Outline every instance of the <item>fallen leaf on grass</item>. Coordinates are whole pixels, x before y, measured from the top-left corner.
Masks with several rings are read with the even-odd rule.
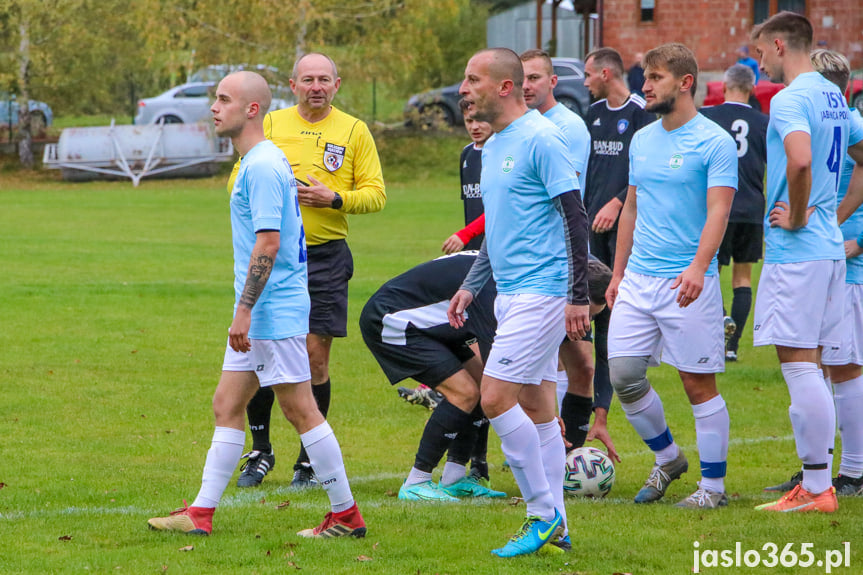
[[[286,542],[284,545],[284,546],[292,549],[296,547],[297,544],[293,542]]]
[[[266,555],[267,557],[271,556],[271,551],[269,550],[266,551]]]
[[[189,546],[185,546],[179,549],[179,551],[183,552],[187,552],[195,550],[193,545],[187,545]]]
[[[833,520],[830,522],[830,526],[833,527],[839,527],[840,525],[839,521]]]
[[[63,541],[71,541],[73,537],[70,535],[63,535],[58,538],[58,540]]]
[[[627,573],[620,572],[616,572],[612,574],[615,575],[632,575],[631,573],[625,572]]]
[[[370,557],[365,555],[359,555],[356,559],[357,561],[362,562],[372,561],[374,559]]]
[[[2,489],[6,487],[6,484],[2,482],[0,482],[0,489]]]
[[[514,506],[516,506],[524,502],[523,498],[519,497],[512,497],[509,502],[509,505]]]
[[[162,572],[166,572],[168,569],[168,565],[162,565],[161,568]]]
[[[276,509],[283,509],[289,507],[291,503],[290,500],[286,500],[276,505]]]
[[[295,568],[295,569],[299,570],[302,568],[292,561],[289,561],[288,560],[287,565]]]
[[[396,497],[398,493],[392,490],[387,490],[385,493],[386,496],[391,497]]]
[[[378,548],[379,544],[379,542],[377,542],[373,544],[372,549],[375,550]]]
[[[261,504],[266,504],[266,499],[262,497],[259,502]]]

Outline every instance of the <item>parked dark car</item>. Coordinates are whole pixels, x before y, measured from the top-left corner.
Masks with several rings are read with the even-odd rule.
[[[460,125],[464,120],[458,104],[461,97],[458,92],[461,82],[453,85],[413,95],[408,101],[404,110],[406,122],[424,125]],[[552,58],[555,73],[558,77],[558,83],[554,91],[554,95],[558,102],[562,103],[583,117],[586,113],[590,103],[590,93],[584,85],[584,65],[581,60],[574,58]]]

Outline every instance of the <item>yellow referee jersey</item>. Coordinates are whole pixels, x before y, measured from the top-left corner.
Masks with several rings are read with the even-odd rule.
[[[264,119],[265,136],[276,144],[285,154],[297,179],[310,183],[310,175],[343,197],[343,205],[339,210],[301,206],[301,210],[307,245],[317,245],[346,237],[348,228],[346,215],[376,212],[384,208],[386,196],[380,161],[372,135],[364,122],[333,107],[327,117],[316,123],[309,123],[301,117],[295,107],[271,112]],[[228,193],[232,190],[240,163],[238,159],[228,182]]]

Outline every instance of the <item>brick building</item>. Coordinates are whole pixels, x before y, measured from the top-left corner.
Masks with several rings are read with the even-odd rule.
[[[784,9],[806,14],[814,26],[814,43],[824,42],[827,47],[841,52],[848,56],[853,68],[863,68],[863,0],[676,0],[597,0],[597,8],[600,15],[601,44],[619,49],[627,66],[631,64],[635,54],[667,42],[681,42],[695,50],[701,71],[722,71],[736,61],[735,50],[740,46],[749,44],[749,34],[753,25]]]

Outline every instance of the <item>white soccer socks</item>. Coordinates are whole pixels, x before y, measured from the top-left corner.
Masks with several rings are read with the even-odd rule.
[[[555,512],[555,505],[545,473],[540,461],[540,440],[535,424],[517,403],[514,407],[497,417],[490,419],[490,423],[500,437],[502,449],[527,506],[527,515],[539,516],[545,521],[553,520]]]
[[[354,502],[347,477],[339,444],[328,422],[325,421],[316,427],[302,434],[300,438],[309,456],[311,465],[319,482],[329,496],[332,512],[337,513],[348,510],[353,506]]]
[[[622,407],[628,420],[642,439],[655,454],[657,464],[662,465],[674,460],[679,455],[679,449],[672,436],[666,422],[664,415],[664,410],[661,400],[655,390],[651,387],[646,395],[629,404],[621,402]]]
[[[857,478],[863,476],[863,376],[833,385],[838,422],[842,443],[842,449],[839,474],[852,478]]]
[[[698,405],[692,405],[693,414],[695,419],[696,439],[698,448],[702,478],[699,486],[709,491],[722,494],[725,490],[724,481],[726,469],[729,436],[730,420],[726,405],[720,394],[715,397]]]
[[[833,400],[827,389],[821,372],[815,363],[805,362],[790,362],[781,364],[781,369],[789,390],[791,401],[789,413],[795,438],[798,455],[803,463],[803,488],[811,493],[819,494],[831,487],[831,467],[832,457],[828,453],[835,435],[836,415]]]
[[[564,530],[564,536],[568,534],[568,530],[563,491],[563,484],[566,471],[566,450],[561,433],[561,427],[554,418],[551,422],[535,425],[540,441],[540,448],[545,476],[550,488],[555,508],[561,513]]]
[[[200,490],[191,507],[216,508],[242,455],[245,439],[245,431],[224,427],[216,427],[213,436],[210,449],[208,451]]]

